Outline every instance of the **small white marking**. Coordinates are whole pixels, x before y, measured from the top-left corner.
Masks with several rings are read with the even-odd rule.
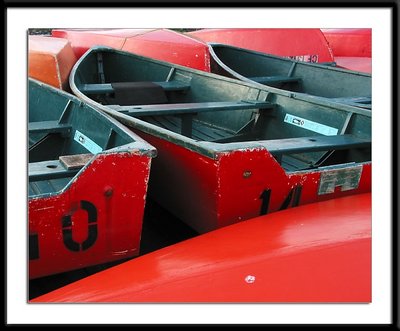
[[[254,283],[255,281],[255,276],[251,275],[249,275],[245,277],[245,281],[250,284]]]
[[[319,133],[328,136],[337,135],[338,131],[338,129],[319,123],[309,120],[296,116],[290,114],[286,114],[284,120],[286,123],[303,128],[304,129]]]

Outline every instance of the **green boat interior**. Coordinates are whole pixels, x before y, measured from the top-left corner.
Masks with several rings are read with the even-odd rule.
[[[30,81],[29,86],[29,118],[28,129],[29,163],[28,167],[29,181],[29,196],[57,192],[63,189],[80,170],[84,166],[90,161],[95,153],[133,142],[132,138],[117,127],[113,126],[99,112],[84,105],[76,99],[73,100],[64,96],[61,92],[56,92]]]
[[[315,96],[324,97],[328,98],[332,101],[367,109],[371,109],[371,75],[334,68],[327,65],[307,63],[284,58],[221,44],[216,44],[210,43],[211,65],[212,72],[239,79],[245,77],[258,83],[290,91],[304,93]]]
[[[130,54],[114,51],[92,51],[80,62],[74,75],[73,82],[81,93],[98,104],[107,105],[108,109],[141,120],[180,135],[190,138],[195,142],[209,142],[220,144],[254,142],[259,146],[264,146],[271,152],[287,171],[295,171],[336,164],[371,161],[371,112],[363,109],[343,109],[293,98],[248,84],[212,74],[189,70]]]

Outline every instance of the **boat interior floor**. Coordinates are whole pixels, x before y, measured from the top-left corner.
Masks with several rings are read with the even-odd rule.
[[[262,142],[286,171],[290,172],[316,168],[337,163],[346,163],[348,159],[347,154],[350,149],[355,148],[370,148],[370,140],[357,138],[348,134],[335,136],[322,136],[304,137],[281,139],[274,139]],[[251,121],[239,131],[234,132],[225,128],[216,127],[204,122],[191,118],[191,127],[190,136],[193,140],[220,143],[255,141],[260,140]],[[176,133],[182,133],[182,128],[185,119],[180,116],[146,116],[144,118],[147,122]]]
[[[302,86],[302,82],[301,78],[297,77],[289,76],[262,76],[260,77],[249,77],[249,79],[261,84],[294,92],[297,92],[305,95],[314,96],[311,94],[306,92]],[[334,97],[327,97],[316,94],[315,97],[319,97],[325,99],[335,102],[361,108],[370,109],[372,108],[372,100],[371,96],[356,96]]]

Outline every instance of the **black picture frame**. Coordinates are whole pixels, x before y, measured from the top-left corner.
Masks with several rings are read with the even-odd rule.
[[[392,66],[392,74],[390,78],[393,94],[391,102],[392,106],[391,123],[392,138],[391,153],[391,170],[392,186],[390,187],[392,208],[391,212],[392,220],[392,234],[390,239],[392,243],[391,269],[392,275],[391,324],[362,325],[361,321],[359,325],[347,325],[341,324],[329,325],[332,327],[355,326],[376,327],[389,327],[395,329],[400,329],[398,301],[399,301],[399,292],[398,281],[399,277],[398,260],[399,243],[398,239],[400,235],[398,224],[398,209],[399,201],[398,194],[399,181],[397,173],[399,157],[398,156],[399,148],[397,143],[399,139],[398,134],[399,123],[398,116],[398,76],[399,72],[398,65],[399,52],[398,39],[398,0],[386,1],[353,1],[349,2],[344,0],[330,1],[322,3],[318,1],[291,1],[287,0],[275,1],[263,1],[235,2],[222,0],[215,2],[211,0],[197,1],[191,1],[189,5],[188,1],[139,1],[119,0],[114,2],[89,0],[84,1],[76,0],[54,2],[50,0],[34,1],[34,2],[14,0],[4,1],[6,7],[4,13],[5,21],[4,38],[6,47],[7,35],[7,9],[28,8],[45,8],[49,7],[78,8],[88,7],[109,8],[133,7],[148,8],[175,8],[195,6],[201,8],[255,8],[259,7],[266,8],[275,8],[279,7],[294,8],[358,8],[391,9],[392,15],[391,30],[392,34],[391,38]],[[7,288],[7,277],[5,277],[5,288],[4,305],[6,318],[4,323],[8,326],[24,325],[23,320],[19,323],[10,323],[7,319],[7,297],[13,294]],[[4,112],[4,149],[7,158],[8,154],[7,141],[11,128],[7,126],[7,112]],[[4,223],[5,262],[7,262],[7,226],[9,213],[6,206],[5,211],[6,224]],[[5,175],[4,196],[10,199],[7,193],[7,187],[13,184],[8,175],[10,169],[6,168]],[[274,325],[259,325],[255,326],[282,327],[294,327],[290,324]],[[7,86],[7,76],[12,73],[3,71],[4,85]],[[7,62],[12,60],[7,57],[3,68],[7,69]],[[304,324],[295,326],[308,327],[312,326]],[[323,327],[326,325],[314,325],[313,326]],[[5,99],[5,108],[7,108],[7,100]],[[200,324],[205,327],[211,324]],[[250,326],[252,321],[245,325]],[[4,268],[7,270],[7,263]],[[146,326],[154,325],[150,323]]]

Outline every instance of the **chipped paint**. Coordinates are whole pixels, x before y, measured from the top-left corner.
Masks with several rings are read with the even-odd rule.
[[[72,112],[86,112],[107,123],[120,137],[123,145],[94,154],[72,178],[66,180],[63,187],[54,186],[54,191],[48,192],[36,190],[37,194],[29,196],[29,232],[38,236],[38,256],[29,261],[29,278],[32,279],[89,266],[118,260],[124,257],[132,257],[138,255],[139,251],[145,200],[136,198],[146,195],[151,161],[156,149],[115,120],[89,107],[74,97],[61,91],[48,87],[44,84],[30,80],[35,89],[47,89],[56,98],[60,97],[70,101],[70,107],[65,107],[65,102],[61,103],[65,113]],[[53,179],[44,177],[43,183],[50,183]],[[37,177],[34,182],[41,183],[42,178]],[[66,121],[73,116],[63,116]],[[118,171],[109,176],[117,166]],[[85,134],[83,125],[79,130]],[[53,107],[52,111],[58,111],[58,107]],[[35,111],[32,105],[29,111]],[[67,151],[68,145],[64,144]]]
[[[251,275],[247,275],[245,278],[245,282],[249,284],[253,284],[255,282],[256,278],[255,276]]]
[[[342,128],[341,119],[350,113],[359,115],[367,124],[353,131],[356,136],[368,135],[371,112],[315,99],[294,93],[266,87],[257,87],[252,84],[204,73],[135,55],[123,53],[106,47],[93,47],[86,55],[77,62],[70,77],[70,84],[75,94],[93,106],[127,125],[146,140],[157,148],[159,154],[153,163],[152,177],[150,181],[150,194],[158,202],[199,232],[203,233],[244,220],[269,213],[322,199],[318,192],[318,185],[323,167],[310,169],[303,171],[287,171],[280,163],[278,154],[276,158],[268,150],[272,139],[299,138],[301,129],[282,123],[285,113],[307,117],[307,113],[317,112],[323,118],[328,111],[336,115],[333,125]],[[156,67],[155,74],[161,68],[167,73],[172,71],[175,73],[171,80],[188,83],[194,88],[202,86],[198,91],[192,91],[196,96],[194,101],[205,102],[212,100],[254,99],[275,104],[273,112],[264,117],[278,119],[280,124],[290,127],[290,132],[269,132],[279,130],[270,123],[264,128],[262,122],[258,122],[263,135],[257,136],[258,140],[247,140],[223,143],[197,140],[126,114],[120,113],[104,105],[99,104],[82,93],[78,87],[85,82],[79,78],[80,68],[86,58],[93,56],[98,52],[110,53],[116,57],[120,55],[143,63],[147,61]],[[324,199],[333,198],[345,194],[361,193],[370,190],[371,181],[368,175],[360,177],[360,188],[325,195]],[[227,129],[237,134],[244,127],[239,120]],[[228,93],[218,95],[217,91],[207,90],[211,84]],[[314,167],[307,162],[299,169]],[[362,167],[370,167],[371,162],[365,162]],[[319,118],[309,117],[319,122]],[[210,120],[208,124],[217,125]],[[207,100],[208,92],[212,96]],[[192,101],[188,98],[186,102]],[[320,159],[317,154],[315,158]]]
[[[332,193],[338,188],[342,191],[354,190],[358,188],[362,172],[362,166],[358,165],[357,166],[347,167],[349,168],[338,169],[326,170],[321,173],[320,182],[318,193],[320,195]]]

